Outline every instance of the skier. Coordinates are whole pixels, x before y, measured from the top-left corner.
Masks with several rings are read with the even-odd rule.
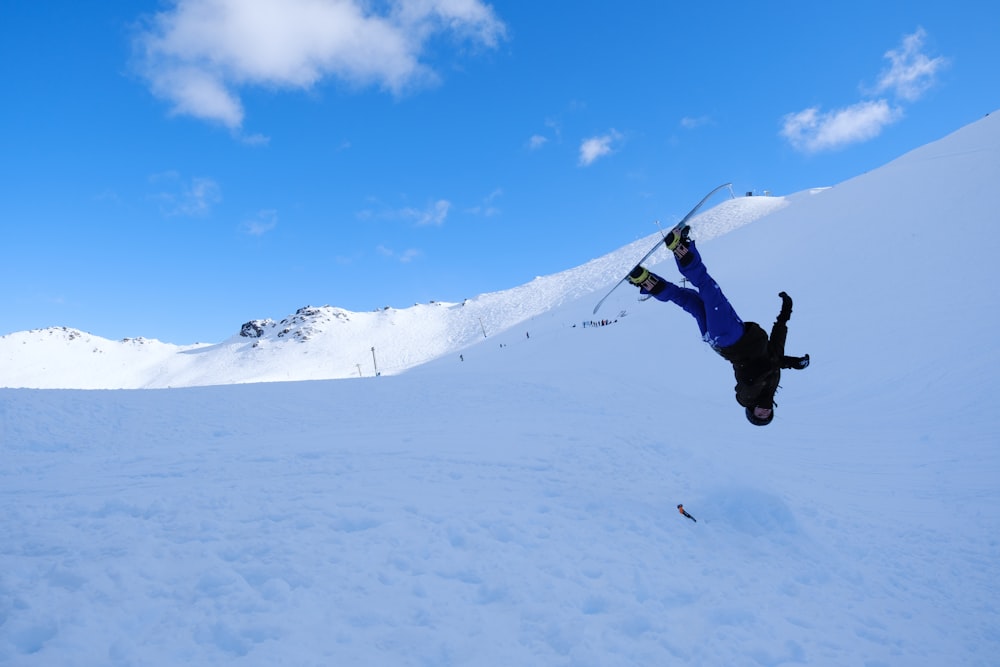
[[[754,425],[765,426],[774,418],[774,395],[778,387],[781,369],[805,369],[809,364],[809,354],[799,357],[786,356],[784,352],[788,321],[792,311],[792,300],[785,292],[781,292],[782,306],[769,337],[757,323],[744,321],[738,316],[718,285],[708,273],[693,239],[688,238],[690,227],[672,230],[664,240],[666,247],[673,252],[680,272],[697,290],[678,286],[638,265],[629,273],[628,282],[640,288],[640,293],[650,295],[661,301],[672,301],[694,317],[697,322],[703,338],[715,351],[732,363],[737,383],[735,387],[736,400],[745,410],[746,418]]]

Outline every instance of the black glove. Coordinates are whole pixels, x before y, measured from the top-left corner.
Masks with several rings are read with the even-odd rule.
[[[785,322],[789,321],[792,311],[792,305],[793,303],[791,297],[783,291],[778,294],[782,301],[782,307],[778,317],[778,320]]]

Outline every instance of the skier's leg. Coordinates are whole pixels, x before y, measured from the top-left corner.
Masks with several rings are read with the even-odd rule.
[[[665,281],[666,285],[662,290],[652,295],[656,299],[665,302],[673,302],[678,305],[695,319],[698,325],[701,336],[704,340],[708,329],[707,325],[705,304],[698,292],[692,289],[680,287],[672,283]]]
[[[698,292],[692,289],[679,287],[641,266],[636,266],[628,277],[629,282],[639,287],[641,294],[652,296],[662,302],[674,302],[691,315],[697,322],[701,334],[704,339],[707,331],[705,307]]]
[[[693,240],[687,242],[688,250],[682,260],[678,258],[678,267],[683,276],[697,288],[705,309],[705,320],[707,332],[704,336],[706,342],[718,349],[732,345],[742,337],[744,329],[742,320],[737,314],[717,283],[708,273]]]

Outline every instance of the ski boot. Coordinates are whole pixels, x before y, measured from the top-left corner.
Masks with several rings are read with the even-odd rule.
[[[679,264],[683,266],[690,262],[693,256],[690,256],[689,240],[690,226],[684,225],[679,227],[675,227],[668,232],[664,240],[664,244],[674,255]]]
[[[647,293],[652,294],[657,293],[666,287],[666,281],[662,280],[661,278],[644,267],[637,265],[630,273],[628,277],[629,282]]]

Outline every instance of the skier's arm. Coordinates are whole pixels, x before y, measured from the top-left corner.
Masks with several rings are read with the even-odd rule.
[[[790,318],[792,310],[792,300],[783,290],[779,295],[782,300],[782,307],[776,320],[772,328],[769,340],[769,353],[772,359],[780,363],[784,355],[784,351],[787,334],[787,323]]]
[[[792,299],[788,294],[783,291],[778,294],[782,301],[782,307],[778,317],[779,320],[787,323],[791,316],[792,310]]]
[[[772,330],[769,344],[772,358],[778,360],[779,368],[786,369],[803,369],[809,365],[809,354],[802,357],[794,357],[785,355],[784,350],[787,333],[787,322],[790,318],[792,310],[792,300],[784,291],[779,294],[782,299],[782,307]]]
[[[783,356],[781,362],[781,369],[793,369],[800,370],[805,368],[809,365],[810,359],[809,355],[807,354],[802,357]]]

